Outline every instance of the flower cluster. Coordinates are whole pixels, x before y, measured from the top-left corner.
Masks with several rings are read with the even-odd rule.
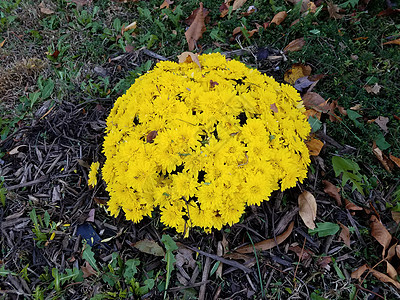
[[[283,190],[295,186],[296,182],[304,179],[310,162],[308,150],[304,142],[310,131],[299,94],[291,86],[278,83],[273,79],[234,60],[227,61],[221,54],[199,55],[201,69],[194,62],[179,64],[172,62],[161,62],[151,71],[139,78],[126,93],[117,100],[107,120],[107,132],[104,143],[105,163],[101,171],[111,198],[108,203],[109,211],[116,216],[122,208],[127,219],[138,222],[145,216],[150,216],[154,208],[159,207],[162,222],[178,231],[187,233],[189,228],[197,226],[209,231],[213,228],[219,229],[224,225],[238,222],[247,205],[256,205],[269,198],[272,191],[279,189]]]

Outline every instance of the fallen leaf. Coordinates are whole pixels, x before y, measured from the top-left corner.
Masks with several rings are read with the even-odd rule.
[[[224,257],[225,253],[229,251],[228,244],[228,242],[224,233],[223,232],[223,236],[222,241],[220,241],[218,242],[217,251],[217,255],[222,257],[223,255]],[[220,263],[217,269],[216,274],[217,278],[222,278],[223,267],[223,263]]]
[[[300,194],[298,198],[299,214],[306,226],[311,229],[315,229],[315,224],[314,222],[316,218],[317,206],[317,204],[315,198],[310,192],[306,191],[305,191],[301,194]]]
[[[369,270],[369,266],[366,264],[365,264],[361,266],[357,269],[351,273],[351,278],[356,279],[360,279],[363,274],[366,270]]]
[[[326,193],[334,199],[335,199],[338,206],[341,206],[342,204],[341,197],[339,193],[340,192],[340,188],[337,187],[330,182],[326,180],[323,180],[324,188],[324,192]]]
[[[257,11],[257,8],[254,6],[249,6],[249,7],[246,12],[243,12],[242,15],[244,16],[248,16]]]
[[[286,231],[280,235],[275,237],[275,238],[268,239],[255,244],[253,249],[253,245],[249,245],[243,246],[235,250],[236,252],[241,253],[250,253],[254,252],[254,248],[255,248],[256,251],[265,251],[271,249],[280,244],[289,237],[292,231],[294,226],[294,222],[291,222],[288,227]]]
[[[392,265],[392,264],[387,261],[386,260],[387,266],[387,273],[391,279],[396,280],[397,276],[398,275],[396,270]]]
[[[180,64],[184,63],[188,63],[193,62],[197,64],[201,71],[201,65],[198,58],[198,54],[195,54],[191,52],[183,52],[182,54],[178,55],[178,59]]]
[[[308,108],[314,109],[314,110],[325,113],[329,112],[330,108],[330,107],[326,100],[324,99],[318,94],[314,92],[307,92],[302,96],[303,104]]]
[[[88,218],[87,216],[86,222],[94,222],[95,213],[95,209],[90,209],[89,213],[88,214]]]
[[[250,268],[256,264],[256,261],[254,255],[251,256],[244,254],[236,252],[234,252],[226,254],[222,257],[226,258],[236,260],[244,261],[244,265]]]
[[[398,246],[396,242],[395,244],[392,245],[389,249],[387,253],[387,255],[385,259],[388,261],[392,261],[391,260],[396,254],[396,247]]]
[[[174,2],[170,0],[164,0],[164,2],[160,5],[160,9],[167,8],[169,8]]]
[[[157,137],[158,133],[158,131],[156,130],[152,131],[151,131],[147,134],[146,138],[146,142],[149,143],[153,143],[155,138]]]
[[[185,33],[185,35],[188,45],[190,51],[194,50],[197,42],[202,36],[202,34],[206,31],[205,22],[205,18],[208,13],[204,13],[203,8],[203,4],[204,3],[200,2],[200,7],[193,21],[193,22]]]
[[[322,257],[318,258],[317,262],[317,266],[318,265],[323,269],[325,269],[329,271],[330,268],[329,263],[333,262],[332,261],[332,258],[329,256],[324,256],[326,257]]]
[[[144,253],[145,253],[157,256],[165,256],[165,253],[162,247],[158,245],[155,241],[146,239],[144,239],[133,244],[133,247]]]
[[[244,3],[248,0],[235,0],[232,6],[232,10],[234,11],[238,9],[244,5]]]
[[[93,275],[97,275],[97,273],[94,269],[88,262],[89,261],[85,261],[85,264],[81,266],[81,269],[83,273],[83,277],[86,278],[87,278]]]
[[[284,75],[284,80],[293,86],[296,81],[297,80],[302,77],[308,76],[310,75],[312,70],[310,66],[307,65],[307,66],[300,63],[299,63],[292,65],[292,67],[288,70],[287,70]]]
[[[136,29],[137,25],[137,22],[135,21],[131,23],[125,27],[125,26],[122,27],[121,32],[122,34],[127,31],[132,29]]]
[[[379,280],[386,283],[390,283],[394,285],[397,289],[400,289],[400,282],[397,281],[382,273],[371,268],[370,267],[370,272]]]
[[[327,8],[330,18],[339,19],[343,18],[344,16],[339,14],[340,9],[337,4],[333,4],[332,2],[328,2],[327,4]]]
[[[226,16],[228,14],[229,10],[229,6],[225,1],[224,4],[223,2],[219,8],[220,14],[221,12],[220,17],[222,18]]]
[[[375,95],[379,93],[381,88],[383,87],[377,84],[379,83],[375,83],[376,84],[372,86],[368,85],[365,85],[364,88],[367,92],[367,93],[371,94],[375,94]]]
[[[370,224],[371,229],[371,234],[383,247],[382,256],[384,257],[385,252],[389,245],[392,239],[392,236],[382,223],[377,219],[375,215],[372,215],[370,219],[371,223]]]
[[[296,90],[300,92],[306,91],[305,90],[309,91],[312,89],[309,89],[315,82],[309,80],[309,76],[305,76],[297,79],[296,80],[293,85]]]
[[[69,1],[74,3],[78,6],[76,7],[79,8],[85,5],[89,5],[87,4],[91,3],[92,0],[69,0]]]
[[[342,229],[340,235],[338,236],[342,239],[346,246],[350,248],[350,232],[348,227],[339,222],[338,223],[339,225]]]
[[[321,118],[321,112],[317,111],[313,109],[307,109],[305,113],[305,114],[308,120],[310,118],[308,117],[313,117],[318,119],[319,121]]]
[[[284,21],[287,16],[287,12],[286,11],[282,11],[278,13],[273,17],[273,18],[270,23],[275,23],[273,24],[279,25]]]
[[[390,173],[391,173],[391,169],[394,167],[393,164],[388,158],[385,154],[383,154],[382,150],[377,147],[375,142],[373,142],[372,150],[376,157],[381,163],[386,170]]]
[[[309,9],[308,8],[310,1],[308,0],[288,0],[288,2],[293,4],[295,5],[299,3],[300,2],[302,2],[300,10],[301,13],[305,12]]]
[[[383,17],[384,16],[389,16],[391,15],[400,13],[400,9],[387,8],[386,10],[380,12],[377,16]]]
[[[46,15],[49,15],[54,14],[54,11],[46,7],[44,2],[42,2],[37,6],[39,7],[41,12]]]
[[[278,113],[278,109],[275,103],[274,103],[270,105],[270,108],[273,112]]]
[[[311,250],[307,249],[303,249],[298,245],[294,246],[291,246],[287,249],[294,252],[300,259],[301,260],[307,260],[311,259],[314,255],[314,254]]]
[[[314,14],[315,13],[316,13],[317,8],[314,2],[309,2],[307,6],[307,11]]]
[[[180,267],[182,267],[186,265],[191,268],[194,269],[196,266],[196,261],[193,257],[193,251],[183,246],[178,248],[175,258],[176,258],[176,265]]]
[[[311,138],[310,140],[306,141],[306,144],[309,150],[310,155],[313,156],[318,156],[322,148],[323,148],[324,144],[323,142],[315,138]]]
[[[362,105],[361,104],[357,104],[352,107],[350,107],[351,110],[358,111],[362,109]]]
[[[2,48],[3,47],[6,40],[5,38],[0,44],[0,48]]]
[[[390,45],[388,44],[400,45],[400,39],[395,39],[397,40],[394,40],[383,43],[383,45]]]
[[[400,169],[400,158],[398,158],[390,154],[389,157]]]
[[[391,212],[392,218],[396,223],[397,224],[399,224],[400,220],[400,212],[393,211]]]
[[[301,50],[305,44],[305,42],[304,38],[298,38],[300,39],[296,39],[290,42],[283,50],[284,53],[293,52]]]
[[[389,122],[389,118],[388,117],[384,117],[380,116],[376,119],[375,118],[375,123],[377,123],[380,128],[386,133],[388,132],[387,123]]]

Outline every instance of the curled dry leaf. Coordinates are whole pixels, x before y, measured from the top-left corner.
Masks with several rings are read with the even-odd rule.
[[[346,246],[350,248],[350,232],[348,227],[339,222],[338,221],[340,228],[341,226],[341,230],[342,228],[340,235],[338,236],[342,239]]]
[[[188,29],[185,33],[185,35],[188,45],[190,51],[194,50],[195,49],[195,45],[197,42],[202,36],[202,34],[206,31],[205,20],[206,15],[207,17],[208,11],[204,12],[203,5],[202,1],[201,3],[200,1],[200,6],[192,23]]]
[[[318,265],[323,269],[325,269],[329,271],[330,268],[329,263],[333,262],[332,261],[332,258],[329,256],[324,256],[326,257],[322,257],[318,258],[317,262],[317,266]]]
[[[397,276],[398,275],[396,270],[390,262],[386,261],[387,265],[387,273],[391,279],[396,280]]]
[[[131,23],[125,27],[124,25],[121,30],[123,32],[121,32],[122,34],[127,31],[132,29],[136,29],[137,25],[136,21],[135,21]]]
[[[6,39],[5,39],[1,42],[0,43],[0,48],[2,48],[4,46]]]
[[[370,272],[379,280],[386,283],[390,283],[394,285],[397,289],[400,289],[400,282],[397,281],[382,273],[371,268],[370,267]]]
[[[399,224],[400,220],[400,212],[391,211],[393,212],[391,212],[392,218],[396,223],[397,224]]]
[[[291,69],[287,70],[284,75],[284,80],[290,84],[293,85],[296,81],[297,80],[302,77],[308,76],[310,75],[312,70],[311,67],[307,65],[307,66],[300,63],[299,63],[292,65]]]
[[[374,141],[372,149],[374,154],[376,157],[381,163],[386,170],[390,173],[391,173],[391,169],[394,167],[393,164],[383,152],[377,147],[375,142]]]
[[[303,192],[303,193],[299,195],[298,200],[299,210],[299,214],[306,226],[311,229],[315,229],[315,224],[314,222],[316,218],[317,206],[317,204],[315,198],[310,192],[306,191]]]
[[[308,92],[302,96],[303,104],[308,108],[313,109],[317,111],[325,113],[329,112],[330,108],[330,107],[326,100],[324,99],[318,94],[314,92]]]
[[[157,256],[165,256],[165,253],[162,247],[158,245],[155,241],[146,239],[134,243],[136,244],[132,245],[141,252]]]
[[[220,16],[221,18],[225,17],[228,13],[229,11],[229,7],[227,3],[225,1],[224,4],[223,2],[219,8],[220,14],[221,12]]]
[[[247,0],[235,0],[233,4],[232,9],[234,11],[242,7]]]
[[[388,230],[385,227],[377,218],[375,215],[372,215],[370,219],[371,223],[370,226],[372,230],[371,229],[371,234],[383,247],[382,255],[384,258],[386,250],[389,246],[392,239],[392,237]]]
[[[247,245],[239,248],[235,250],[236,252],[241,253],[250,253],[254,252],[254,247],[256,251],[263,251],[271,249],[280,244],[289,237],[292,231],[294,226],[294,222],[291,222],[285,232],[275,238],[268,239],[255,244],[253,249],[253,245]]]
[[[323,180],[324,188],[324,192],[328,194],[331,197],[336,200],[337,205],[340,206],[342,205],[341,197],[339,193],[340,192],[340,188],[337,187],[330,182],[326,180]]]
[[[400,169],[400,158],[398,158],[390,154],[389,157]]]
[[[290,42],[283,50],[284,53],[293,52],[301,50],[304,46],[305,45],[305,41],[304,38],[298,38],[300,39],[296,39]]]
[[[351,278],[356,279],[360,279],[364,272],[368,270],[369,268],[370,267],[366,264],[365,264],[361,266],[357,269],[351,273]]]
[[[188,63],[192,62],[196,63],[199,67],[201,70],[201,65],[198,58],[198,54],[195,54],[191,52],[183,52],[182,54],[178,55],[178,59],[180,64],[183,63]]]
[[[383,45],[390,45],[391,44],[396,45],[400,45],[400,39],[395,39],[397,40],[394,40],[383,43]]]
[[[294,246],[291,246],[287,249],[291,251],[292,251],[299,257],[301,261],[303,260],[307,260],[311,259],[314,255],[314,254],[311,250],[307,249],[303,249],[298,245]]]
[[[320,152],[324,145],[324,144],[322,141],[315,138],[311,138],[310,140],[306,141],[306,144],[309,150],[310,155],[313,156],[318,156]]]
[[[278,13],[273,17],[273,18],[270,23],[275,23],[273,24],[279,25],[284,21],[287,16],[287,15],[286,11],[282,11]]]

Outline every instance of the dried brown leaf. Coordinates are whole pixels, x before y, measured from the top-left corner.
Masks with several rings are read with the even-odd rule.
[[[125,26],[122,27],[121,32],[122,34],[127,31],[132,29],[136,29],[137,25],[137,22],[135,21],[131,23],[125,27]]]
[[[395,39],[397,40],[394,40],[383,43],[383,45],[390,45],[391,44],[396,45],[400,45],[400,39]]]
[[[330,107],[326,100],[324,99],[318,94],[314,92],[306,92],[302,97],[303,102],[306,107],[309,108],[313,109],[317,111],[325,113],[329,112],[330,108]]]
[[[389,157],[400,169],[400,158],[398,158],[390,154]]]
[[[93,275],[97,275],[97,273],[90,264],[86,261],[85,260],[85,264],[81,266],[81,269],[83,273],[83,277],[86,278],[87,278]]]
[[[379,280],[386,283],[390,283],[394,285],[397,289],[400,289],[400,283],[398,281],[394,280],[388,276],[380,272],[370,268],[370,272]]]
[[[326,257],[322,257],[318,258],[317,262],[317,266],[318,265],[323,269],[329,270],[330,268],[329,264],[332,262],[332,258],[329,256],[324,256]]]
[[[244,3],[248,0],[235,0],[232,6],[232,10],[234,11],[238,9],[244,5]]]
[[[392,264],[387,261],[386,260],[387,266],[387,273],[391,279],[396,280],[397,276],[398,275],[396,270],[393,266]]]
[[[202,36],[202,35],[206,30],[205,22],[205,18],[208,13],[208,12],[205,13],[203,8],[203,4],[204,3],[200,2],[200,6],[198,11],[193,21],[193,22],[185,33],[185,35],[188,45],[189,50],[191,51],[195,49],[195,46],[197,42]]]
[[[135,247],[135,248],[144,253],[145,253],[157,256],[165,256],[165,253],[162,247],[158,245],[155,241],[146,239],[139,241],[132,245]]]
[[[391,169],[394,167],[393,164],[383,152],[377,147],[375,141],[373,144],[373,149],[372,147],[373,152],[378,160],[379,160],[385,169],[390,173],[391,173]]]
[[[6,39],[5,39],[1,42],[0,43],[0,48],[2,48],[4,46]]]
[[[304,38],[299,38],[290,42],[283,50],[284,53],[293,52],[301,50],[305,44],[305,42]]]
[[[310,1],[308,0],[288,0],[289,3],[291,3],[295,5],[299,3],[300,2],[302,2],[300,10],[301,13],[306,12],[308,9],[308,5],[309,7]]]
[[[270,105],[270,108],[273,112],[278,113],[278,109],[275,103],[274,103]]]
[[[351,273],[351,278],[356,279],[360,279],[364,272],[369,269],[369,266],[366,264],[365,264],[361,266],[357,269]]]
[[[287,70],[284,75],[284,80],[290,84],[293,85],[295,84],[296,80],[303,77],[308,76],[310,75],[312,70],[310,66],[307,65],[307,66],[300,63],[299,63],[292,65],[291,69]]]
[[[229,6],[228,4],[224,2],[224,4],[223,2],[219,8],[220,14],[221,12],[220,17],[222,18],[226,16],[228,14],[229,10]]]
[[[340,9],[337,4],[333,4],[332,2],[328,2],[327,5],[328,12],[331,18],[338,19],[340,19],[344,17],[344,16],[339,14]]]
[[[391,15],[400,13],[400,9],[387,8],[386,10],[380,12],[377,16],[383,17],[384,16],[389,16]]]
[[[93,1],[91,0],[69,0],[69,1],[74,3],[76,4],[78,8],[82,7],[82,6],[90,4]]]
[[[377,83],[374,83],[376,84],[372,86],[368,85],[365,85],[364,88],[367,92],[367,93],[372,94],[379,94],[380,90],[383,87],[381,86]]]
[[[164,0],[164,2],[160,5],[160,9],[167,8],[169,8],[171,4],[172,5],[174,2],[175,1],[168,0]]]
[[[201,65],[198,58],[198,54],[195,54],[191,52],[183,52],[182,54],[178,55],[178,59],[180,64],[184,63],[188,63],[193,62],[197,64],[201,71]]]
[[[315,198],[310,192],[306,191],[303,192],[303,193],[299,195],[298,200],[299,210],[299,214],[305,224],[308,228],[313,229],[315,228],[315,223],[314,223],[316,216],[317,208],[317,204]]]
[[[348,227],[339,222],[338,223],[339,225],[342,229],[340,235],[338,236],[342,239],[346,246],[350,248],[350,232]]]
[[[400,212],[391,211],[392,219],[397,223],[395,224],[399,224],[400,220]]]
[[[311,140],[306,141],[306,144],[308,148],[309,152],[311,156],[318,156],[320,152],[324,145],[324,144],[321,140],[314,138],[309,139]]]
[[[38,6],[40,9],[41,13],[46,14],[44,15],[49,15],[54,14],[54,11],[50,9],[47,7],[46,6],[44,2],[41,2]]]
[[[392,239],[392,236],[382,223],[377,219],[375,215],[372,215],[370,219],[371,223],[370,224],[371,229],[371,234],[383,247],[382,256],[384,257],[385,252],[389,245]]]
[[[338,206],[341,206],[342,204],[341,197],[339,193],[340,192],[340,188],[337,187],[330,182],[326,180],[323,180],[324,188],[324,192],[326,193],[334,199],[335,199]]]
[[[387,133],[388,132],[387,123],[389,122],[389,118],[387,117],[379,116],[376,120],[375,118],[375,123],[377,123],[380,128],[385,132]]]
[[[311,250],[307,249],[303,249],[298,245],[294,246],[291,246],[287,249],[291,251],[292,251],[299,257],[301,261],[310,259],[315,255]]]
[[[183,246],[178,248],[175,258],[176,258],[176,265],[180,267],[182,267],[186,265],[191,268],[194,269],[196,266],[196,261],[193,257],[193,251]]]
[[[271,249],[280,244],[289,237],[292,231],[294,226],[294,222],[291,222],[285,232],[275,238],[268,239],[255,244],[253,249],[253,245],[247,245],[236,249],[236,252],[241,253],[253,253],[255,247],[256,251],[263,251]]]
[[[273,18],[270,23],[275,23],[273,24],[279,25],[284,21],[287,16],[287,12],[286,11],[282,11],[278,13],[273,17]]]

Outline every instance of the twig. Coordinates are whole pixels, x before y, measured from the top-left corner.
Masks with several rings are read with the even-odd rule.
[[[259,279],[260,281],[260,286],[262,294],[262,297],[264,300],[265,296],[263,285],[262,282],[263,282],[261,274],[260,266],[259,264],[257,252],[252,239],[249,233],[247,231],[247,234],[253,247],[253,249],[256,260],[257,267]],[[248,280],[254,291],[256,291],[256,290],[253,286],[250,280],[250,279],[246,273],[246,276]]]
[[[293,279],[294,285],[294,289],[296,289],[296,276],[298,268],[298,267],[300,264],[301,259],[304,251],[306,240],[306,238],[304,238],[304,240],[303,244],[299,258],[298,263],[296,266]]]
[[[378,297],[382,299],[386,299],[384,297],[370,290],[365,288],[360,285],[356,285],[357,290],[358,289],[361,289],[362,290],[373,294]]]
[[[167,58],[156,53],[145,48],[142,50],[144,54],[151,57],[159,60],[166,61],[167,59]]]
[[[249,273],[253,271],[249,268],[248,268],[242,264],[238,263],[239,262],[229,260],[217,255],[211,254],[198,249],[197,248],[186,245],[182,245],[185,247],[202,255],[207,256],[213,259],[221,262],[228,265],[232,266],[241,270],[246,273]]]
[[[168,289],[169,292],[180,291],[180,290],[187,289],[195,287],[202,286],[204,284],[206,284],[210,282],[210,280],[205,281],[207,282],[201,282],[195,283],[191,285],[184,286],[174,287]]]
[[[202,276],[202,280],[203,284],[200,288],[198,300],[203,300],[205,299],[205,295],[207,283],[207,281],[211,265],[211,261],[210,257],[206,257],[206,259]]]
[[[24,187],[30,186],[34,185],[38,183],[46,182],[49,178],[48,176],[42,176],[41,178],[31,181],[15,185],[8,187],[5,188],[9,191],[17,189]]]

